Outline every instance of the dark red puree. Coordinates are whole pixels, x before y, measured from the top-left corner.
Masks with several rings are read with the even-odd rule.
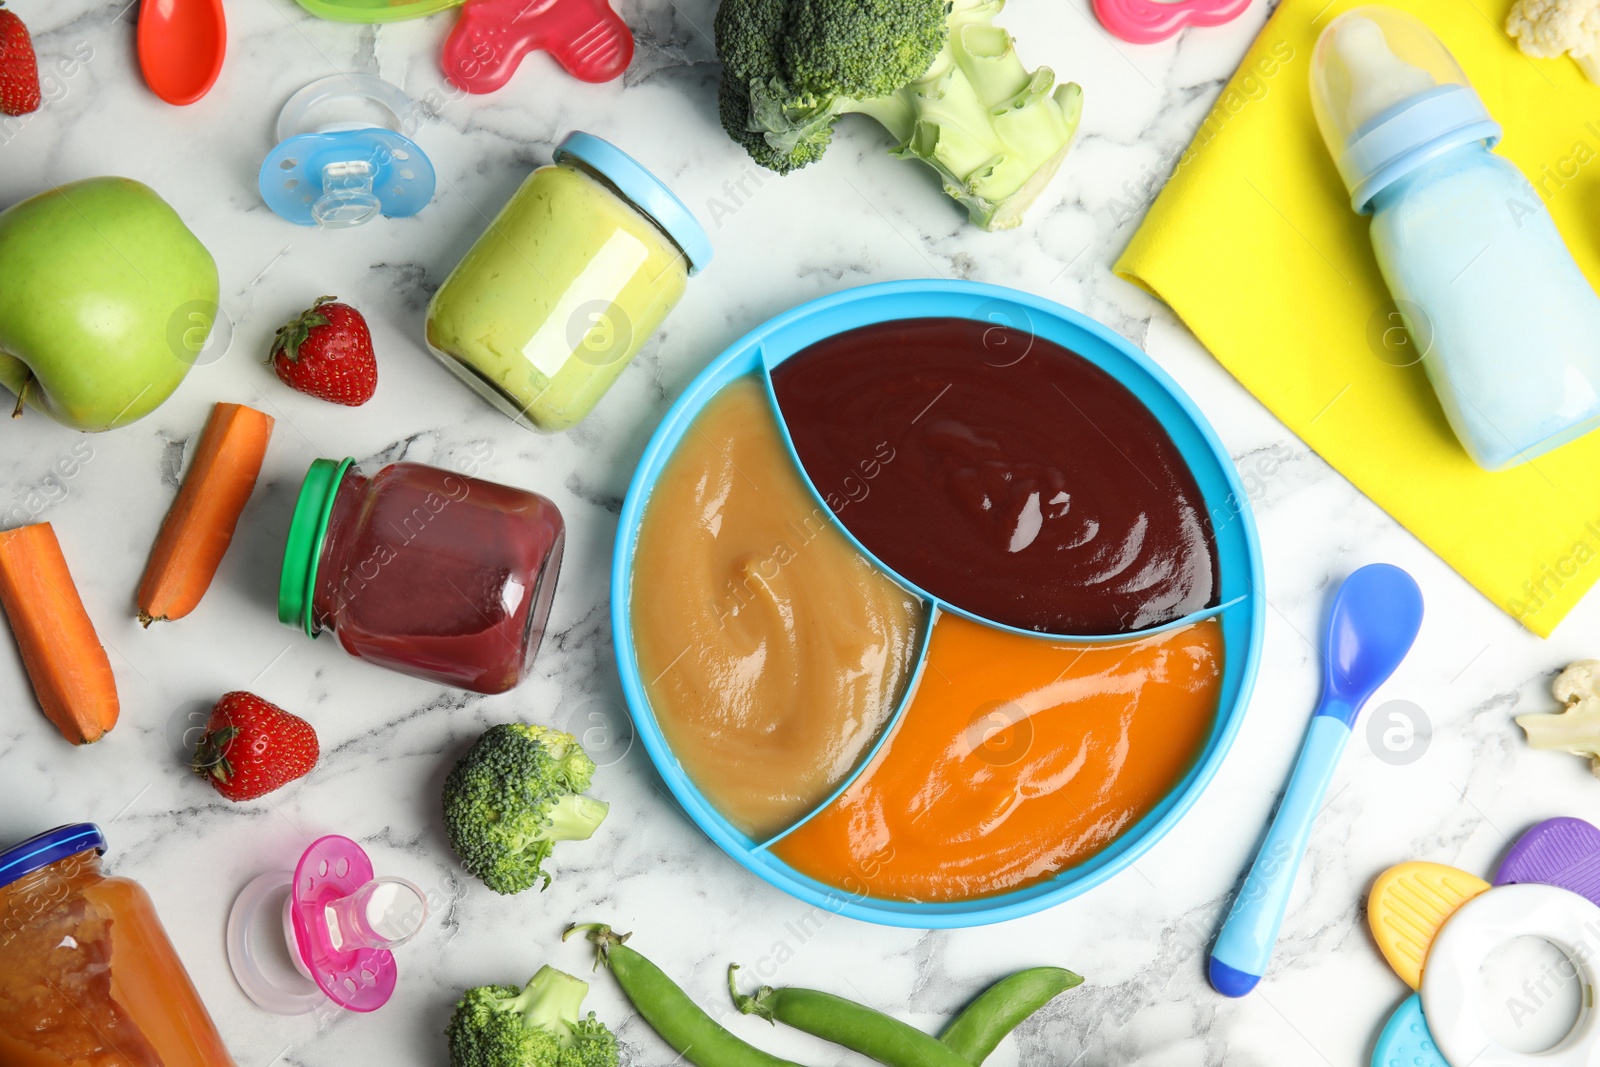
[[[319,564],[313,606],[318,627],[331,627],[351,655],[406,673],[483,693],[503,693],[523,679],[543,636],[564,545],[564,526],[555,505],[540,495],[415,463],[395,463],[368,477],[352,467],[338,488]]]
[[[1132,631],[1168,622],[1213,603],[1218,593],[1215,545],[1200,490],[1174,442],[1146,407],[1111,376],[1068,349],[1010,328],[967,319],[902,320],[861,328],[817,343],[781,363],[773,374],[777,398],[803,465],[837,517],[877,558],[926,591],[991,621],[1056,634],[1105,634]]]

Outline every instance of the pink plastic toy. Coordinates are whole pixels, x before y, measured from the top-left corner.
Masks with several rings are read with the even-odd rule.
[[[1187,26],[1207,27],[1221,25],[1238,17],[1249,7],[1249,0],[1130,0],[1094,0],[1094,10],[1101,23],[1112,33],[1126,41],[1139,44],[1155,43],[1172,36]]]
[[[387,1003],[396,986],[397,970],[391,950],[414,937],[428,916],[424,894],[411,882],[393,877],[375,878],[370,858],[354,840],[332,834],[318,839],[305,851],[294,872],[270,872],[255,879],[241,893],[230,914],[227,933],[228,958],[241,987],[260,1007],[281,1014],[301,1014],[330,1001],[355,1012],[371,1012]],[[295,971],[280,967],[277,975],[268,973],[283,950],[270,944],[281,936]],[[268,930],[264,947],[255,935],[264,918]]]
[[[634,42],[630,30],[605,0],[469,0],[444,50],[443,65],[446,76],[464,90],[476,94],[493,92],[505,86],[529,51],[548,51],[568,73],[587,82],[604,82],[620,76],[632,60]]]

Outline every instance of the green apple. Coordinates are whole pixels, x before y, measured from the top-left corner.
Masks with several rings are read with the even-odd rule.
[[[204,347],[218,308],[219,278],[213,257],[166,202],[150,188],[132,179],[104,176],[60,186],[0,212],[0,384],[18,396],[17,412],[24,402],[68,426],[96,432],[131,423],[152,411],[173,393]]]

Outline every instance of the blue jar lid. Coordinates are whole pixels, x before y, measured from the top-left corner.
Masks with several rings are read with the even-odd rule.
[[[632,157],[602,138],[575,130],[565,137],[555,150],[555,160],[571,156],[607,179],[626,197],[652,218],[686,254],[690,274],[697,273],[708,265],[712,257],[712,247],[709,237],[684,203],[663,183]]]
[[[100,828],[92,823],[78,823],[61,826],[34,836],[0,852],[0,888],[8,885],[31,873],[58,861],[92,848],[99,853],[106,851],[106,843]]]

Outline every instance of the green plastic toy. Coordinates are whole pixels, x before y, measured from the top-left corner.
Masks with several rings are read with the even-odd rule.
[[[371,24],[400,21],[424,17],[460,6],[466,0],[297,0],[304,9],[321,18],[340,21]]]

